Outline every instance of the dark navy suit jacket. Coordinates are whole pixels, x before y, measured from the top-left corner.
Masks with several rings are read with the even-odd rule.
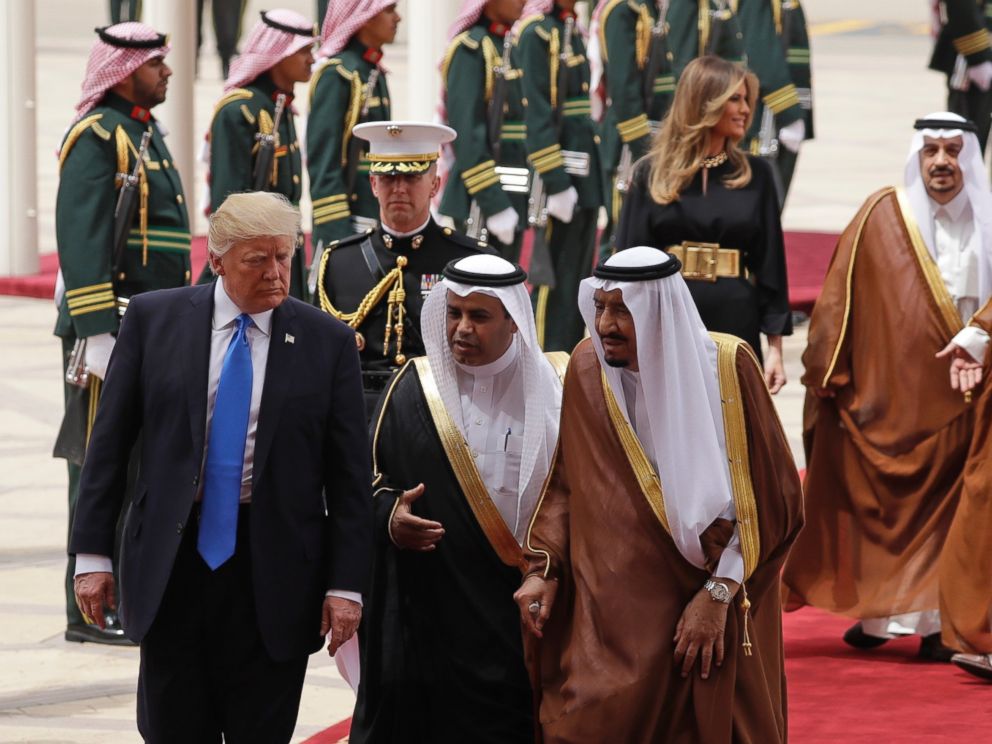
[[[372,558],[371,470],[358,353],[351,329],[317,309],[289,297],[273,313],[269,352],[259,412],[254,456],[250,534],[253,583],[260,631],[269,654],[278,661],[314,652],[321,646],[319,626],[326,589],[366,592]],[[124,530],[120,565],[123,625],[128,638],[140,643],[156,617],[183,534],[191,518],[204,455],[208,377],[214,285],[210,284],[141,294],[133,298],[123,321],[109,368],[81,476],[77,508],[68,552],[113,555],[115,527],[124,499],[129,457],[134,442],[141,436],[140,471]]]

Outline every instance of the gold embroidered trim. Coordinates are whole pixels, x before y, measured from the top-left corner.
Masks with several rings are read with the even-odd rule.
[[[554,351],[552,352],[545,352],[544,355],[552,367],[559,380],[563,383],[570,357],[569,353],[562,351]]]
[[[545,478],[544,482],[540,491],[540,495],[531,516],[526,535],[525,541],[527,548],[531,553],[543,555],[545,559],[545,566],[541,576],[546,579],[550,573],[551,565],[551,557],[548,551],[534,547],[531,541],[531,537],[533,528],[547,492],[549,484],[557,462],[561,442],[559,437],[551,460],[551,466]],[[552,352],[555,353],[565,353],[563,352]]]
[[[378,459],[378,442],[381,426],[392,395],[400,379],[409,368],[412,362],[412,360],[404,364],[404,365],[395,376],[387,389],[383,403],[379,411],[379,415],[372,440],[372,444],[373,488],[381,481],[383,475],[379,470]]]
[[[63,144],[59,154],[59,169],[61,170],[68,155],[74,145],[82,134],[89,128],[103,118],[103,114],[93,114],[82,119],[72,128]]]
[[[602,59],[604,65],[608,63],[608,47],[606,39],[606,27],[608,22],[609,16],[618,4],[627,0],[610,0],[603,9],[599,17],[598,31],[599,43]]]
[[[419,357],[413,360],[430,412],[444,450],[461,489],[479,525],[502,562],[522,569],[526,565],[522,550],[490,497],[463,436],[446,409],[430,369],[428,357]]]
[[[647,457],[635,433],[621,411],[604,372],[601,370],[601,382],[607,409],[609,416],[631,468],[646,499],[650,508],[666,532],[670,535],[671,533],[664,502],[663,489],[659,478]]]

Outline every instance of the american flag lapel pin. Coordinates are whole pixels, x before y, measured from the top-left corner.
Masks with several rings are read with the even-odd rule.
[[[291,334],[286,333],[285,336],[284,342],[286,343],[293,344],[295,343],[295,337]]]

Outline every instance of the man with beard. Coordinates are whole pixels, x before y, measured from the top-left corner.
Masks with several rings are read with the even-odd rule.
[[[841,237],[811,319],[805,365],[804,441],[808,466],[805,484],[807,522],[783,574],[791,609],[807,604],[860,619],[843,635],[847,644],[864,649],[880,646],[893,636],[920,634],[920,658],[947,661],[952,652],[941,644],[938,561],[961,493],[964,465],[975,421],[970,396],[948,387],[946,361],[936,355],[951,342],[984,361],[989,336],[978,326],[961,327],[989,298],[992,288],[992,201],[974,124],[950,112],[938,112],[919,120],[905,167],[905,188],[885,188],[870,197]]]
[[[556,353],[557,371],[539,350],[523,269],[496,256],[478,255],[451,262],[424,304],[422,327],[428,355],[406,364],[386,393],[374,428],[373,456],[377,551],[367,618],[361,630],[362,678],[351,733],[351,742],[463,742],[504,744],[533,742],[532,697],[524,662],[519,621],[512,595],[519,583],[523,557],[520,547],[551,462],[557,438],[561,393],[560,375],[567,355]]]
[[[171,70],[164,59],[170,48],[166,36],[141,23],[129,22],[101,29],[91,51],[76,113],[59,151],[60,180],[56,204],[56,232],[60,269],[55,298],[59,313],[54,333],[62,339],[64,372],[71,358],[88,369],[89,379],[81,386],[65,383],[66,417],[54,453],[69,460],[69,526],[74,520],[79,475],[111,353],[124,310],[130,297],[151,290],[179,287],[189,283],[191,235],[182,184],[160,126],[151,109],[164,102]],[[104,628],[87,621],[78,610],[71,587],[76,560],[70,555],[66,575],[67,641],[129,644],[113,613]],[[137,206],[123,246],[115,246],[115,210],[124,179],[135,172],[140,144],[146,131],[151,136],[143,163],[137,170]],[[100,570],[113,570],[109,556]]]
[[[591,336],[575,348],[565,381],[558,449],[525,542],[526,578],[516,595],[525,629],[542,640],[530,662],[544,742],[784,742],[787,735],[779,576],[787,551],[802,523],[802,500],[795,466],[755,356],[746,343],[734,337],[706,332],[674,257],[651,247],[632,247],[606,259],[580,287],[579,305]]]

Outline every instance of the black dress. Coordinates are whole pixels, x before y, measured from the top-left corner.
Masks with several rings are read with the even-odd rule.
[[[651,198],[648,187],[650,164],[645,158],[638,165],[621,213],[617,235],[617,249],[646,245],[662,249],[688,241],[718,243],[721,247],[741,250],[749,276],[717,278],[715,282],[689,279],[687,283],[707,330],[733,334],[747,341],[761,358],[760,332],[769,335],[792,335],[783,237],[771,167],[761,159],[748,156],[753,177],[744,188],[728,189],[722,182],[734,167],[728,162],[709,170],[706,196],[702,191],[702,172],[698,173],[676,201],[666,205],[658,204]]]

